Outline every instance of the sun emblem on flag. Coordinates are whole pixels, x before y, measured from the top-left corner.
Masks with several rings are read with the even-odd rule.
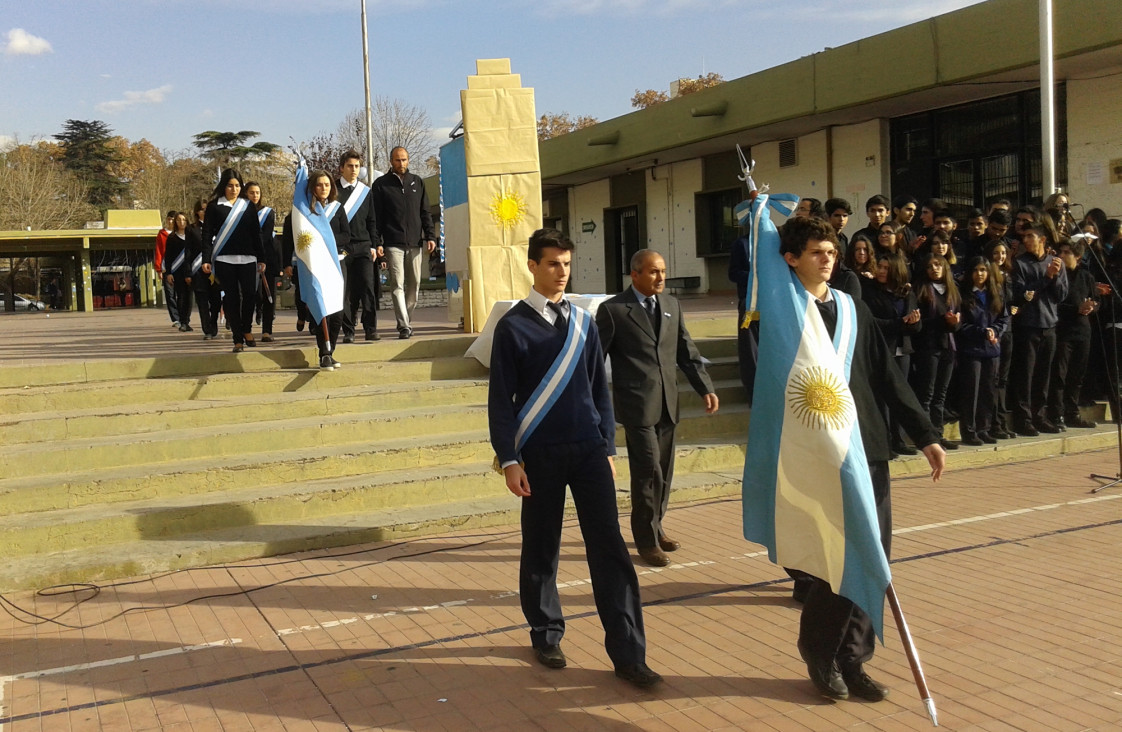
[[[517,224],[524,220],[527,210],[524,197],[519,193],[510,189],[506,189],[495,194],[492,198],[490,209],[492,218],[496,224],[500,225],[505,229],[511,229]]]
[[[314,237],[310,232],[304,231],[296,238],[295,245],[298,251],[303,252],[307,250],[314,241]]]
[[[842,429],[852,422],[854,417],[851,398],[845,386],[834,373],[818,366],[811,366],[804,369],[791,380],[787,390],[787,399],[796,417],[808,427],[820,429]]]

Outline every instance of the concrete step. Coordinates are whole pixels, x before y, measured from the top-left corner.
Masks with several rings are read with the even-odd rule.
[[[109,544],[171,538],[188,533],[226,527],[280,524],[311,518],[426,505],[484,497],[503,484],[488,460],[403,468],[310,481],[294,481],[189,495],[165,496],[33,513],[23,512],[0,517],[0,553],[9,558],[53,551],[66,551],[96,544]],[[735,468],[743,463],[743,451],[734,446],[715,443],[684,445],[677,453],[679,474]],[[629,478],[625,450],[621,453],[617,470],[621,482]]]
[[[98,541],[88,547],[14,557],[0,564],[0,591],[35,588],[73,582],[95,582],[162,571],[232,562],[299,551],[403,538],[465,528],[517,524],[519,501],[509,494],[498,475],[490,472],[485,478],[486,491],[478,498],[455,500],[418,507],[389,507],[378,510],[296,519],[288,522],[216,527],[166,538],[152,537],[140,542],[109,544]],[[682,475],[674,481],[673,501],[677,503],[739,493],[740,469],[719,472]],[[629,490],[625,479],[616,482],[624,534],[627,539],[626,514],[629,509]],[[566,513],[574,514],[570,499]]]
[[[309,367],[287,367],[270,371],[219,373],[195,376],[180,376],[155,379],[134,378],[72,384],[0,389],[0,414],[6,415],[60,412],[101,407],[193,401],[232,397],[312,391],[326,392],[349,387],[469,379],[486,380],[488,373],[477,361],[460,357],[439,358],[431,361],[346,361],[338,354],[344,366],[336,371],[325,372]]]
[[[134,404],[118,404],[65,411],[50,411],[11,415],[0,419],[0,446],[147,433],[317,416],[443,405],[486,403],[488,382],[477,380],[454,380],[366,386],[334,386],[325,379],[311,387],[293,392],[266,392],[234,397],[208,397],[189,400]]]

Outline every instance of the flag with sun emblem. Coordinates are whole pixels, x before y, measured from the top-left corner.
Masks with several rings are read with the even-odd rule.
[[[878,636],[882,635],[884,597],[891,574],[881,544],[871,481],[854,404],[848,384],[857,332],[855,302],[844,292],[832,290],[838,316],[833,338],[820,315],[816,299],[808,293],[779,252],[780,237],[768,211],[769,206],[789,217],[800,199],[795,196],[762,194],[739,205],[736,214],[749,233],[751,276],[746,302],[749,320],[757,313],[760,321],[759,353],[743,483],[744,536],[767,547],[770,559],[782,566],[803,571],[827,581],[835,592],[853,601],[871,617]]]
[[[317,202],[313,202],[308,187],[308,173],[306,161],[301,157],[295,180],[291,221],[301,299],[305,302],[314,321],[318,323],[327,315],[343,310],[343,281],[335,238],[330,225],[331,214]]]

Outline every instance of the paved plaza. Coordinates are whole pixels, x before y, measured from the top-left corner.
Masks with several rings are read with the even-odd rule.
[[[516,527],[476,530],[129,579],[100,586],[7,595],[0,635],[1,722],[4,730],[487,730],[929,730],[892,622],[870,669],[892,689],[885,703],[827,702],[816,696],[794,649],[799,614],[786,576],[740,536],[740,501],[727,499],[673,506],[668,525],[684,545],[666,570],[640,569],[651,665],[666,677],[661,687],[642,693],[615,678],[605,655],[575,520],[566,524],[560,572],[569,624],[563,645],[571,665],[563,671],[548,670],[533,662],[516,592],[519,539]],[[920,651],[943,727],[952,730],[1112,730],[1122,728],[1122,555],[1122,490],[1090,495],[1092,472],[1116,473],[1118,453],[1109,450],[1023,463],[952,471],[937,485],[922,477],[895,480],[894,581]]]

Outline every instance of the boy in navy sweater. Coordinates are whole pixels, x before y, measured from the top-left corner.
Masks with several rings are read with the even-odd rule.
[[[650,687],[662,679],[645,663],[645,635],[637,576],[620,531],[614,481],[614,418],[597,328],[589,315],[568,304],[563,297],[570,272],[573,243],[559,231],[541,228],[529,238],[528,265],[535,282],[528,297],[515,305],[496,325],[492,347],[488,408],[491,441],[510,492],[522,498],[521,525],[520,597],[536,659],[547,668],[564,668],[567,662],[559,644],[566,628],[556,584],[566,486],[571,489],[586,549],[596,607],[605,631],[605,644],[617,676],[639,687]],[[545,415],[518,450],[519,415],[564,349],[575,366],[555,401],[541,410]],[[583,346],[570,348],[570,329],[587,328]]]

